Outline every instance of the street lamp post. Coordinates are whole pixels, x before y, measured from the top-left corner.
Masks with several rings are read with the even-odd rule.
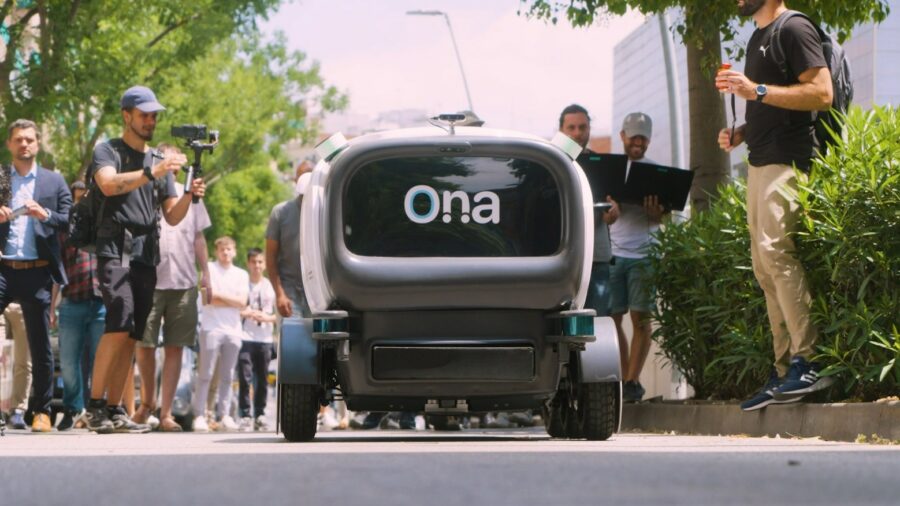
[[[420,16],[443,16],[447,25],[458,63],[470,111],[474,111],[465,73],[462,62],[449,17],[445,12],[437,10],[413,10],[405,12],[407,15]]]

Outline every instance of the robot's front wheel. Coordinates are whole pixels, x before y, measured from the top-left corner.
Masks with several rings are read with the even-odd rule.
[[[317,428],[317,417],[319,409],[319,385],[312,385],[282,384],[280,388],[280,408],[279,415],[281,428],[287,440],[293,442],[311,441],[315,436]]]

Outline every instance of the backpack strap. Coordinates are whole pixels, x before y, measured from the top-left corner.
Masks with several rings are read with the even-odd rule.
[[[130,260],[133,247],[133,236],[127,227],[121,227],[124,234],[122,251],[121,252],[121,266],[127,269],[130,267]],[[108,141],[113,150],[116,160],[116,165],[115,169],[117,174],[121,172],[123,162],[121,156],[120,149],[124,147],[124,141],[119,138],[115,138]],[[103,209],[107,200],[106,196],[102,194],[101,204],[98,213],[96,225],[99,230],[102,219]]]
[[[95,226],[99,229],[102,219],[105,206],[107,200],[106,196],[102,194],[94,178],[95,174],[91,173],[85,176],[89,179],[88,183],[89,187],[100,193],[100,206],[98,210]],[[116,165],[115,169],[117,174],[120,172],[122,163],[120,154],[116,145],[114,145],[114,141],[119,141],[120,144],[122,140],[116,139],[110,139],[109,143],[113,148],[116,159]]]
[[[770,41],[773,59],[783,77],[787,80],[794,78],[791,74],[790,69],[781,39],[783,29],[788,20],[795,17],[800,17],[807,20],[814,28],[819,36],[820,42],[823,47],[823,55],[828,63],[830,59],[831,39],[823,30],[820,26],[804,13],[793,10],[788,10],[777,18],[774,22],[772,36]]]

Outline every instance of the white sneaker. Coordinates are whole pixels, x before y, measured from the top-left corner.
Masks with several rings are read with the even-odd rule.
[[[148,424],[153,431],[157,430],[160,424],[160,420],[155,416],[151,414],[148,418],[146,423]]]
[[[239,428],[239,432],[249,432],[253,430],[253,419],[250,417],[243,417],[240,419]]]
[[[338,427],[340,423],[337,419],[332,408],[329,406],[324,409],[322,417],[322,426],[323,430],[329,431],[333,430]]]
[[[194,419],[192,425],[192,430],[195,432],[209,432],[209,427],[207,422],[205,416],[199,416]]]
[[[231,416],[225,415],[221,420],[219,426],[219,431],[237,431],[239,427],[235,420]]]

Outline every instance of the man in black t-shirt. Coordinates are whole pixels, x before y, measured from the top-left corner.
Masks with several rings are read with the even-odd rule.
[[[94,180],[105,201],[97,236],[96,249],[100,287],[106,309],[105,329],[96,352],[90,400],[87,411],[88,426],[97,433],[124,432],[148,432],[149,426],[134,423],[121,405],[126,380],[132,368],[135,343],[142,339],[156,284],[156,266],[159,261],[159,210],[169,225],[175,225],[183,219],[191,204],[192,195],[203,196],[206,187],[201,179],[195,179],[191,188],[179,199],[174,189],[174,173],[188,161],[183,154],[172,152],[162,156],[148,146],[155,130],[158,112],[164,109],[150,89],[137,85],[126,90],[120,102],[124,127],[123,137],[96,145],[88,177]]]
[[[771,403],[795,402],[805,395],[830,385],[831,377],[818,377],[820,366],[809,361],[818,335],[809,318],[811,299],[803,267],[796,257],[792,234],[799,220],[799,206],[796,200],[797,177],[794,167],[808,172],[813,157],[815,112],[831,108],[833,89],[818,30],[804,17],[792,17],[785,24],[780,34],[773,34],[777,18],[788,13],[782,0],[737,0],[741,15],[753,17],[757,27],[748,44],[745,74],[729,70],[720,72],[715,79],[719,91],[747,100],[746,123],[737,129],[732,139],[730,129],[720,131],[718,142],[728,152],[743,141],[748,145],[750,163],[747,185],[747,210],[754,273],[764,292],[773,338],[775,361],[770,380],[756,395],[741,405],[744,410],[760,409]],[[785,55],[789,76],[785,77],[773,58],[772,36],[778,36]]]

